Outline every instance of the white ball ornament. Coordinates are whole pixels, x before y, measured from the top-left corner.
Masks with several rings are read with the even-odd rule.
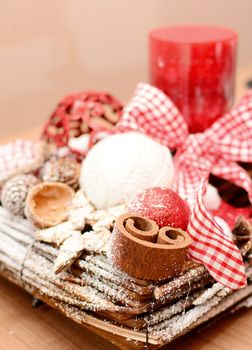
[[[171,188],[173,182],[174,172],[174,168],[172,156],[169,149],[150,138],[138,132],[127,132],[129,133],[117,134],[110,136],[96,144],[90,151],[82,163],[80,177],[80,186],[86,193],[90,200],[97,209],[102,209],[125,203],[137,193],[147,188],[152,187],[161,186]]]
[[[208,184],[206,193],[204,197],[204,203],[206,207],[210,210],[215,210],[219,209],[220,206],[222,201],[217,189],[213,186],[210,184]]]

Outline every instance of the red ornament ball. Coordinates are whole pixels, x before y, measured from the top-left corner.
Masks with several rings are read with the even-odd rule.
[[[221,218],[225,220],[228,224],[231,230],[235,227],[235,224],[240,215],[244,217],[244,218],[248,219],[252,217],[252,209],[249,207],[242,208],[236,207],[234,207],[228,203],[224,201],[222,201],[220,207],[216,210],[211,210],[212,214]]]
[[[131,200],[128,205],[128,209],[129,211],[146,217],[153,220],[157,223],[159,227],[170,226],[176,228],[180,228],[186,230],[189,222],[190,212],[188,204],[175,192],[170,189],[166,188],[158,187],[153,187],[145,190],[135,195]]]

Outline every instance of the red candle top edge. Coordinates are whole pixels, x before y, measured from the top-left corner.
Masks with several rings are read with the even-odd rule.
[[[191,45],[214,44],[217,42],[222,42],[237,41],[237,33],[230,29],[221,27],[211,26],[189,25],[174,26],[158,28],[153,30],[149,33],[150,38],[155,40],[177,44],[184,45]]]

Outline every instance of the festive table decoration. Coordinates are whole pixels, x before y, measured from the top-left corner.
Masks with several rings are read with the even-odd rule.
[[[225,28],[206,26],[186,26],[178,26],[162,28],[151,31],[149,35],[150,65],[150,79],[151,83],[166,93],[178,108],[184,117],[188,125],[190,132],[201,132],[211,126],[215,120],[219,118],[231,108],[233,102],[234,86],[234,80],[236,56],[237,34],[232,30]]]
[[[37,227],[42,228],[53,226],[64,221],[67,217],[71,202],[74,196],[74,192],[71,187],[65,184],[56,182],[43,182],[31,188],[26,199],[25,212],[26,217]]]
[[[173,182],[174,170],[172,157],[169,149],[161,145],[149,137],[139,133],[132,132],[130,133],[112,135],[101,141],[92,148],[83,162],[80,177],[80,185],[96,208],[107,208],[127,202],[137,192],[149,187],[160,186],[171,187]]]
[[[85,156],[91,145],[94,143],[98,133],[104,133],[111,131],[120,118],[122,108],[122,104],[113,96],[107,93],[88,91],[68,96],[59,102],[55,110],[46,124],[42,133],[42,139],[54,145],[58,148],[68,148],[71,152],[75,154],[80,158]]]
[[[166,280],[179,274],[185,262],[190,243],[190,239],[186,232],[180,229],[167,226],[163,227],[159,230],[158,226],[154,221],[132,213],[127,213],[119,217],[116,221],[111,239],[109,251],[109,257],[115,265],[123,271],[130,275],[138,278],[156,281]]]
[[[106,132],[107,138],[94,145],[81,165],[79,191],[77,177],[79,165],[70,157],[84,158],[84,153],[71,152],[72,137],[68,138],[68,143],[60,146],[60,140],[70,124],[63,126],[58,140],[56,156],[47,159],[48,153],[44,153],[43,162],[30,167],[13,166],[12,171],[8,173],[2,160],[4,178],[13,177],[17,171],[26,176],[34,173],[41,175],[41,182],[30,188],[25,203],[26,219],[15,215],[0,205],[0,274],[77,322],[100,334],[123,349],[156,349],[204,323],[219,316],[242,307],[250,307],[252,302],[251,208],[234,208],[238,194],[229,181],[229,199],[227,204],[220,195],[220,187],[210,187],[208,183],[209,172],[224,177],[245,188],[251,198],[251,178],[235,161],[251,161],[251,121],[252,115],[251,94],[247,95],[240,106],[226,115],[203,133],[190,135],[183,117],[167,97],[159,90],[146,84],[141,84],[131,102],[127,105],[114,129]],[[101,137],[100,128],[80,136],[95,142]],[[11,144],[13,160],[22,156],[21,148],[16,144]],[[67,149],[68,158],[61,157]],[[7,159],[7,153],[3,151],[3,160]],[[191,214],[189,219],[189,211],[185,201],[189,204]],[[70,165],[70,176],[65,169]],[[34,143],[30,142],[28,146],[33,149]],[[166,206],[162,212],[160,204]]]

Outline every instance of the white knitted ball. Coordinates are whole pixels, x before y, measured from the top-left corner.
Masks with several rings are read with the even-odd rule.
[[[100,209],[115,206],[127,202],[132,196],[146,188],[158,186],[171,187],[173,182],[174,172],[173,160],[169,149],[150,138],[142,134],[135,132],[112,135],[101,141],[93,147],[82,164],[80,176],[80,185],[96,208]]]

